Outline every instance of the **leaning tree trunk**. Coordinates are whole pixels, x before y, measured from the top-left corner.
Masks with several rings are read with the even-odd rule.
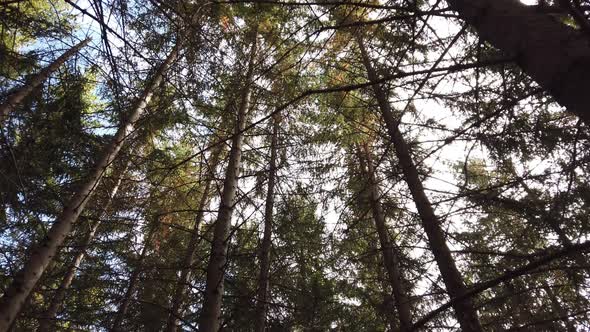
[[[235,202],[241,158],[246,118],[246,113],[249,108],[254,67],[257,45],[257,34],[253,38],[247,72],[244,78],[242,91],[238,108],[236,122],[228,164],[226,172],[221,200],[217,219],[215,223],[210,258],[207,268],[206,285],[203,306],[199,321],[199,332],[218,332],[220,324],[221,305],[224,287],[224,271],[227,259],[227,254],[229,230]]]
[[[56,70],[81,49],[89,43],[91,39],[87,38],[68,50],[56,59],[50,64],[35,75],[23,86],[15,90],[9,94],[4,103],[0,104],[0,126],[8,116],[11,111],[16,107],[37,87],[45,81],[46,81],[50,74]]]
[[[366,143],[361,147],[362,151],[359,156],[362,167],[367,179],[368,191],[371,209],[374,221],[378,235],[383,257],[383,261],[387,271],[388,280],[392,288],[400,323],[400,332],[407,332],[411,330],[412,324],[411,308],[407,294],[407,288],[401,272],[399,254],[390,241],[388,232],[386,226],[385,216],[381,204],[380,196],[372,162],[371,154]]]
[[[43,273],[47,266],[53,259],[58,248],[63,242],[77,219],[95,190],[106,170],[114,160],[127,138],[132,132],[136,123],[149,103],[155,89],[162,81],[164,73],[177,57],[180,44],[177,45],[157,70],[132,109],[131,113],[120,126],[111,143],[106,146],[101,157],[95,165],[89,176],[68,203],[49,231],[45,238],[33,249],[29,259],[22,270],[16,274],[11,285],[7,289],[0,302],[0,332],[6,331],[20,310],[25,300]]]
[[[448,5],[459,13],[460,17],[472,25],[481,37],[508,55],[514,56],[517,64],[541,86],[546,90],[562,105],[585,121],[586,124],[590,124],[590,99],[587,95],[588,86],[590,86],[590,46],[587,35],[583,31],[575,29],[544,13],[537,11],[534,7],[524,5],[518,0],[447,0]]]
[[[445,240],[445,235],[435,214],[432,206],[426,194],[416,166],[412,158],[410,148],[401,133],[384,90],[380,84],[372,85],[381,112],[386,124],[387,130],[394,147],[395,152],[422,222],[427,238],[448,293],[453,298],[463,295],[467,290],[453,258]],[[471,299],[456,302],[453,306],[456,317],[463,331],[483,331]],[[362,38],[357,34],[357,40],[370,82],[378,81],[378,77],[372,65]]]
[[[260,272],[258,280],[258,288],[256,302],[255,325],[255,332],[265,332],[265,319],[268,306],[267,301],[269,282],[271,240],[273,221],[274,197],[277,167],[278,134],[280,123],[279,114],[273,116],[273,125],[270,152],[270,157],[268,179],[268,186],[265,207],[264,230],[260,251]]]
[[[199,202],[197,214],[195,218],[195,224],[191,234],[191,237],[181,264],[181,273],[176,283],[166,327],[166,332],[173,332],[177,330],[179,319],[182,313],[181,309],[184,303],[186,295],[186,289],[189,283],[192,271],[196,262],[196,250],[200,240],[199,228],[203,218],[205,209],[208,205],[209,201],[211,197],[210,193],[215,174],[214,174],[223,151],[223,146],[221,145],[214,150],[208,164],[205,176],[206,177],[201,198]]]
[[[91,227],[84,240],[79,247],[80,248],[72,263],[67,271],[58,288],[53,296],[47,309],[43,315],[39,320],[39,326],[38,331],[43,332],[56,330],[56,321],[55,319],[68,290],[74,279],[76,273],[79,268],[94,237],[101,223],[101,219],[106,213],[110,207],[118,191],[127,168],[128,163],[119,174],[110,192],[106,203],[100,210],[97,221]]]

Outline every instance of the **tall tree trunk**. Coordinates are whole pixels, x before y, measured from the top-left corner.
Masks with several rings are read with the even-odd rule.
[[[459,16],[473,26],[480,36],[505,53],[514,56],[518,65],[542,87],[550,93],[559,103],[584,120],[586,124],[590,124],[590,100],[587,96],[587,88],[590,84],[590,45],[588,41],[588,37],[583,31],[577,30],[544,13],[537,11],[534,7],[524,5],[518,0],[447,0],[448,4],[459,13]]]
[[[129,278],[129,282],[118,309],[110,331],[115,332],[123,332],[122,325],[125,318],[137,286],[139,278],[144,270],[144,261],[151,246],[152,240],[159,226],[159,217],[157,217],[153,225],[148,226],[149,228],[148,233],[134,269]]]
[[[273,125],[271,142],[271,146],[268,179],[268,186],[265,207],[264,230],[260,251],[260,272],[258,280],[257,300],[255,322],[255,332],[264,332],[265,328],[266,314],[268,306],[268,291],[269,283],[270,261],[271,239],[273,223],[274,195],[276,178],[277,166],[278,135],[280,124],[280,119],[278,114],[273,116]]]
[[[119,174],[109,194],[106,204],[103,206],[98,214],[98,218],[87,234],[84,240],[79,246],[80,249],[66,273],[54,295],[47,309],[43,315],[39,320],[39,326],[38,331],[42,332],[49,331],[54,331],[56,328],[56,320],[55,319],[68,290],[74,278],[76,273],[79,268],[94,237],[101,223],[101,218],[106,214],[112,203],[118,191],[122,181],[123,176],[126,172],[128,165],[127,163]]]
[[[68,50],[56,59],[50,64],[35,75],[23,86],[15,90],[9,94],[4,103],[0,104],[0,127],[11,111],[21,103],[32,91],[46,80],[52,72],[56,70],[66,62],[71,57],[90,42],[91,38],[87,38]]]
[[[0,332],[6,331],[20,310],[25,300],[43,273],[47,266],[53,259],[58,248],[63,242],[82,211],[98,185],[104,173],[116,157],[127,138],[132,132],[136,123],[152,98],[153,92],[162,80],[165,72],[178,55],[180,44],[177,45],[157,70],[132,109],[131,114],[121,124],[111,143],[107,145],[101,157],[95,165],[89,176],[70,200],[59,217],[55,221],[45,238],[33,249],[31,254],[23,269],[15,275],[12,283],[7,289],[0,302]]]
[[[215,223],[210,259],[207,268],[206,286],[202,311],[199,320],[199,331],[206,332],[218,332],[220,324],[221,305],[224,288],[224,273],[228,244],[229,230],[235,202],[241,158],[245,124],[247,111],[249,108],[257,45],[257,37],[255,33],[250,52],[247,72],[244,78],[242,91],[236,119],[235,132],[233,136],[228,165],[225,177],[222,195],[217,219]]]
[[[191,234],[191,237],[181,264],[181,274],[176,283],[166,327],[166,332],[173,332],[177,330],[177,326],[179,321],[179,317],[182,313],[181,309],[184,303],[186,295],[186,289],[190,279],[192,271],[196,262],[196,250],[200,240],[199,228],[204,216],[204,211],[208,204],[210,199],[210,191],[214,178],[216,169],[223,151],[223,146],[221,145],[214,150],[208,163],[202,195],[199,202],[197,214],[195,218],[195,224]]]
[[[435,214],[431,204],[425,192],[416,167],[412,158],[410,148],[401,133],[384,90],[380,84],[374,84],[373,89],[390,137],[394,146],[395,152],[421,219],[430,246],[449,295],[453,298],[460,296],[467,291],[466,287],[445,240],[445,235]],[[471,299],[457,302],[453,307],[456,317],[463,331],[483,331]],[[378,77],[372,65],[362,38],[359,33],[357,39],[364,64],[371,82],[377,81]]]
[[[378,187],[372,162],[372,157],[367,144],[365,142],[359,149],[359,160],[365,174],[367,182],[370,205],[381,248],[384,264],[387,271],[388,280],[392,289],[396,307],[399,317],[401,332],[406,332],[411,330],[412,324],[411,309],[404,280],[401,272],[399,254],[390,241],[386,225],[386,221],[382,206]]]

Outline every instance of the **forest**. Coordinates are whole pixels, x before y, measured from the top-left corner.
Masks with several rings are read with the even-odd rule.
[[[307,332],[514,331],[590,331],[590,0],[0,0],[0,331],[200,331]]]

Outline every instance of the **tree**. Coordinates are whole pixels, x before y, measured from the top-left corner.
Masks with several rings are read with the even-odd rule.
[[[221,145],[213,151],[209,161],[205,167],[206,168],[202,185],[203,187],[194,223],[194,227],[191,232],[191,237],[181,264],[181,273],[175,286],[175,290],[171,299],[172,304],[168,318],[166,330],[172,332],[176,330],[178,322],[178,317],[182,314],[181,310],[185,297],[186,287],[190,280],[192,269],[195,269],[197,246],[201,238],[200,233],[200,228],[206,208],[211,197],[211,189],[216,168],[219,163],[223,150]],[[213,139],[218,139],[214,135]]]
[[[457,268],[454,260],[446,243],[445,237],[439,221],[425,192],[414,162],[408,145],[398,127],[398,122],[395,118],[385,94],[379,85],[374,85],[373,89],[387,127],[388,132],[404,175],[421,218],[423,227],[428,237],[429,243],[448,291],[451,297],[461,296],[467,289]],[[470,301],[456,303],[454,308],[458,320],[463,330],[470,331],[482,331],[477,314],[473,305]],[[357,40],[370,81],[375,82],[379,80],[373,68],[362,38],[358,35]]]
[[[400,263],[400,255],[395,248],[390,239],[386,227],[384,215],[380,200],[380,196],[372,163],[373,163],[368,144],[365,143],[363,146],[358,148],[359,160],[369,184],[368,188],[370,204],[381,247],[384,264],[386,268],[391,288],[392,288],[400,324],[400,331],[409,331],[412,325],[411,308],[405,280],[402,275]]]
[[[5,292],[0,305],[0,314],[1,318],[0,331],[8,330],[24,302],[43,272],[54,256],[58,248],[70,231],[73,224],[82,211],[103,175],[105,171],[116,157],[127,137],[133,129],[133,126],[138,120],[151,98],[154,88],[159,85],[165,72],[178,55],[178,44],[158,69],[148,86],[138,100],[126,122],[122,123],[113,140],[103,151],[103,156],[98,161],[88,179],[72,198],[66,208],[55,222],[47,236],[36,248],[28,261]]]
[[[459,13],[460,17],[474,27],[481,37],[486,40],[509,56],[514,56],[517,63],[542,87],[546,90],[562,105],[588,123],[590,119],[587,109],[583,87],[588,76],[590,47],[586,30],[575,29],[530,6],[526,6],[517,0],[490,1],[486,0],[471,1],[457,0],[448,0],[449,5]]]
[[[219,208],[219,215],[216,219],[210,258],[207,270],[207,283],[201,316],[200,329],[213,332],[218,330],[221,313],[221,303],[223,292],[224,267],[226,263],[227,245],[232,214],[234,206],[241,160],[243,137],[243,132],[246,125],[247,112],[250,107],[250,102],[257,48],[258,33],[255,27],[251,33],[252,39],[247,67],[240,93],[236,113],[235,126],[223,188],[222,196]]]
[[[72,47],[33,77],[23,86],[10,93],[5,102],[0,105],[0,122],[4,122],[4,118],[25,98],[38,86],[46,80],[50,74],[62,65],[71,57],[91,41],[87,38]]]
[[[50,331],[55,329],[55,318],[62,303],[80,265],[85,256],[89,246],[95,235],[96,234],[101,223],[100,220],[108,210],[120,187],[122,179],[126,172],[128,165],[126,165],[120,172],[117,179],[113,185],[109,194],[108,199],[100,212],[99,211],[98,219],[92,226],[81,243],[78,254],[76,255],[53,297],[43,317],[40,319],[39,326],[39,331]]]
[[[487,331],[534,330],[569,331],[590,329],[587,293],[590,222],[590,142],[584,89],[590,36],[590,1],[532,0],[525,6],[520,0],[238,1],[227,2],[98,0],[84,2],[53,0],[11,0],[0,3],[0,94],[7,113],[0,128],[0,287],[5,295],[0,305],[0,330],[227,331]],[[70,47],[87,37],[93,40],[79,51]]]
[[[274,116],[273,120],[270,152],[269,173],[265,206],[264,229],[264,233],[260,250],[260,274],[258,280],[257,305],[255,328],[257,332],[264,332],[267,307],[267,303],[269,279],[271,240],[273,223],[274,195],[277,168],[278,140],[278,135],[280,124],[280,120],[278,116]]]

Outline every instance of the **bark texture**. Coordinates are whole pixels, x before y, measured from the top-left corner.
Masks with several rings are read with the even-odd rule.
[[[121,124],[111,143],[105,147],[102,155],[94,166],[89,176],[69,201],[61,214],[54,223],[46,236],[32,251],[30,256],[23,269],[15,275],[13,280],[0,301],[0,332],[4,332],[8,329],[18,313],[27,297],[43,273],[47,266],[53,259],[59,246],[63,243],[66,237],[70,232],[73,224],[77,219],[95,190],[105,172],[114,160],[128,137],[132,133],[135,124],[143,113],[152,97],[153,92],[163,79],[164,73],[177,57],[180,45],[177,45],[157,70],[132,109],[131,114]]]
[[[398,126],[398,122],[395,118],[386,94],[381,85],[376,84],[372,86],[388,132],[405,179],[410,191],[422,222],[422,226],[427,236],[429,245],[439,269],[447,291],[452,298],[458,297],[468,292],[449,249],[446,243],[445,236],[439,221],[429,200],[425,193],[418,171],[411,155],[411,151]],[[453,306],[456,317],[463,331],[482,331],[478,316],[471,299],[456,302]],[[357,34],[357,39],[365,67],[370,81],[375,83],[379,78],[374,69],[361,36]]]
[[[265,326],[266,316],[268,305],[268,293],[269,281],[271,240],[273,223],[274,195],[276,178],[277,166],[278,135],[280,124],[279,115],[273,116],[273,128],[272,133],[268,180],[268,186],[265,205],[264,231],[260,251],[260,272],[258,280],[257,301],[255,323],[255,332],[265,332]]]
[[[56,59],[50,64],[35,75],[23,86],[15,90],[9,94],[4,103],[0,104],[0,126],[9,115],[9,114],[16,107],[37,87],[47,80],[50,74],[56,70],[81,49],[89,43],[91,39],[87,38],[68,50]]]
[[[519,0],[446,0],[453,10],[458,12],[460,17],[471,25],[481,37],[508,55],[514,56],[518,65],[542,87],[552,95],[556,101],[581,118],[586,124],[590,124],[590,100],[587,96],[587,88],[590,84],[590,45],[588,37],[581,30],[577,30],[570,26],[565,25],[556,18],[536,10],[535,7],[523,5]]]
[[[236,122],[229,159],[224,182],[222,196],[217,219],[215,223],[210,258],[207,268],[206,284],[202,311],[199,320],[199,331],[206,332],[216,332],[220,329],[221,307],[224,285],[224,272],[227,259],[228,238],[235,201],[241,160],[246,114],[249,107],[257,44],[255,35],[251,48],[247,71],[243,81],[243,86],[238,107]]]

